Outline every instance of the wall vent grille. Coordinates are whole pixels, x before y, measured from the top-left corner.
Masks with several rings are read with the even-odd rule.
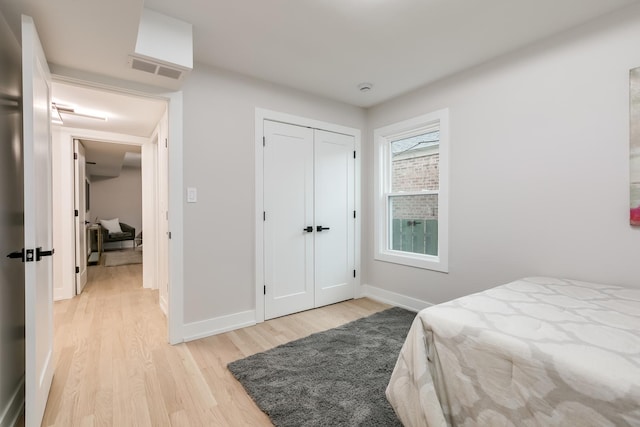
[[[128,61],[129,67],[135,70],[141,71],[176,80],[181,80],[184,75],[184,70],[147,59],[143,59],[131,56],[130,55]]]

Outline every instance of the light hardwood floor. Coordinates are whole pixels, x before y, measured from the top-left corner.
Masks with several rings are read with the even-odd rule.
[[[367,299],[353,300],[268,321],[258,325],[175,346],[167,344],[166,321],[158,306],[158,292],[141,288],[141,264],[116,267],[92,266],[89,271],[89,283],[81,296],[54,304],[56,369],[42,426],[272,426],[268,417],[261,412],[226,368],[227,363],[276,346],[383,310],[389,306]]]

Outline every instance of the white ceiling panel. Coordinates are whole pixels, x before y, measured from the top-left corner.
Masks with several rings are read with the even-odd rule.
[[[144,6],[194,25],[194,61],[203,63],[364,107],[371,106],[401,94],[632,4],[639,0],[303,0],[146,0]],[[3,12],[10,15],[26,13],[34,17],[49,61],[60,66],[175,89],[182,82],[130,69],[126,59],[134,50],[139,20],[143,6],[142,0],[0,0]],[[361,82],[372,82],[373,90],[362,94],[356,87]]]

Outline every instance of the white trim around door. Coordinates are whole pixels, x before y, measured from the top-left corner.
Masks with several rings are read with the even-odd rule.
[[[355,209],[356,213],[355,226],[355,247],[354,262],[356,274],[355,281],[355,289],[360,289],[361,256],[360,252],[361,244],[361,142],[361,131],[357,129],[265,109],[256,108],[255,113],[255,296],[256,306],[255,311],[256,323],[264,322],[265,318],[265,301],[264,288],[265,284],[264,267],[264,240],[265,236],[264,219],[264,189],[263,185],[264,167],[264,159],[263,142],[264,130],[263,125],[265,120],[279,122],[337,133],[353,136],[356,154],[354,176],[355,174]],[[358,292],[354,290],[354,298]]]
[[[166,101],[168,105],[168,168],[169,244],[168,263],[169,273],[168,294],[168,314],[167,318],[168,340],[169,344],[177,344],[185,341],[184,314],[184,269],[183,200],[183,95],[182,91],[168,92],[154,91],[150,88],[130,88],[109,82],[101,83],[98,77],[78,78],[62,75],[53,75],[54,79],[60,81],[102,90],[153,98]]]

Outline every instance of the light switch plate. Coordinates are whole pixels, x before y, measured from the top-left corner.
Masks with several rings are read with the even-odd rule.
[[[197,201],[197,188],[193,187],[188,187],[187,190],[187,203],[196,203]]]

